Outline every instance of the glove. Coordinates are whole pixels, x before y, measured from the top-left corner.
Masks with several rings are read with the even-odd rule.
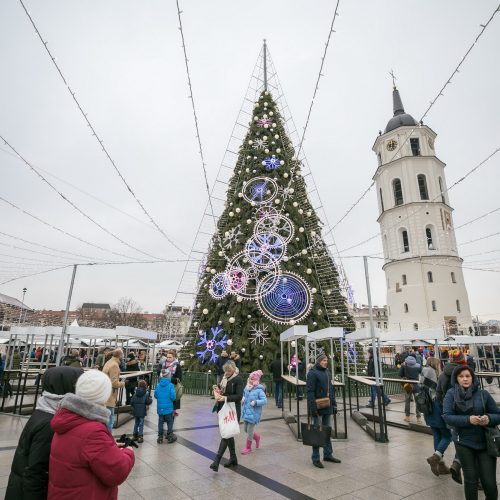
[[[123,448],[132,447],[139,448],[139,447],[133,439],[129,438],[126,434],[122,434],[117,441],[117,443],[124,443],[119,445],[119,448]]]
[[[256,401],[253,401],[249,404],[253,407],[257,406],[256,405]]]

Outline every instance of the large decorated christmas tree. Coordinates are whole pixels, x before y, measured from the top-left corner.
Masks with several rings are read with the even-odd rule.
[[[201,272],[198,291],[186,347],[183,351],[185,361],[194,370],[209,369],[224,347],[241,355],[243,371],[267,367],[279,349],[279,334],[292,325],[307,324],[310,332],[332,326],[343,327],[348,331],[354,330],[354,323],[349,313],[336,266],[322,237],[322,225],[307,196],[306,182],[301,172],[301,164],[285,131],[282,117],[270,92],[264,89],[255,104],[246,137],[241,145],[233,174],[228,185],[226,203],[217,224],[217,230],[213,236],[205,264]]]

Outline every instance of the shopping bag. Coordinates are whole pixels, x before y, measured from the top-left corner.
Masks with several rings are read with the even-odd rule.
[[[174,386],[176,397],[176,401],[179,401],[182,397],[184,389],[183,385],[182,384],[179,380]]]
[[[301,422],[301,427],[302,441],[303,445],[317,447],[324,447],[330,439],[331,433],[331,426],[324,426],[320,424],[312,424],[309,416],[307,422]]]
[[[231,403],[225,402],[218,414],[218,418],[220,434],[223,439],[227,439],[235,436],[240,433],[240,429],[236,411],[235,404],[230,402]]]

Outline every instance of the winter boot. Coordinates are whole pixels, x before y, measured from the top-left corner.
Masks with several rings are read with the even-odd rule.
[[[170,444],[175,442],[176,440],[177,442],[177,437],[173,432],[168,434],[167,435],[167,442]]]
[[[255,441],[255,445],[256,449],[260,448],[260,446],[261,436],[258,434],[256,433],[255,432],[253,437]]]
[[[410,423],[411,419],[410,416],[405,416],[404,419],[405,422]]]
[[[209,466],[213,471],[217,472],[219,467],[219,464],[224,453],[228,445],[227,439],[221,439],[220,445],[215,458],[213,462]]]
[[[160,444],[164,443],[163,442],[163,435],[161,434],[159,434],[157,439],[157,443]]]
[[[246,455],[251,453],[252,449],[252,441],[247,439],[246,442],[246,446],[241,452],[241,454]]]
[[[226,463],[224,465],[225,468],[235,467],[238,465],[236,452],[235,447],[235,443],[234,438],[228,440],[228,446],[230,453],[230,460]]]
[[[434,453],[433,455],[427,458],[427,463],[430,465],[432,473],[437,476],[439,476],[440,472],[439,471],[439,465],[441,461],[441,457],[438,455]]]
[[[138,434],[134,433],[133,436],[132,440],[133,439],[135,441],[139,440],[138,439]]]
[[[143,437],[144,436],[140,435],[139,434],[137,442],[139,443],[143,443],[144,441]]]
[[[450,474],[450,470],[446,465],[442,458],[438,465],[438,471],[440,475],[443,475]]]
[[[461,470],[461,465],[458,461],[453,461],[453,462],[449,469],[452,476],[452,479],[459,484],[463,483],[462,479]]]

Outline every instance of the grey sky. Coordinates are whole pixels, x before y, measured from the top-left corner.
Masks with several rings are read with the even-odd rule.
[[[121,171],[154,218],[180,246],[190,248],[206,201],[182,54],[175,1],[97,1],[75,2],[26,0],[26,4],[71,85]],[[369,185],[377,164],[371,149],[378,132],[392,115],[390,68],[394,69],[406,110],[418,120],[496,7],[497,1],[343,1],[304,147],[331,222],[335,223]],[[181,7],[209,179],[213,183],[264,36],[267,41],[297,127],[304,123],[335,4],[331,1],[183,1]],[[147,223],[145,217],[118,178],[86,126],[17,0],[0,2],[0,132],[28,161]],[[500,146],[498,48],[500,44],[500,18],[498,14],[445,94],[438,101],[425,121],[437,132],[436,155],[447,164],[448,186]],[[72,305],[86,301],[113,302],[124,295],[133,297],[148,311],[158,311],[173,298],[184,264],[145,265],[79,268]],[[59,227],[114,251],[141,258],[75,213],[2,145],[0,152],[0,195]],[[49,176],[51,181],[93,217],[135,247],[163,258],[183,258],[154,230]],[[499,155],[450,192],[456,226],[499,206],[498,191]],[[118,258],[65,237],[0,202],[0,231],[64,250],[112,260]],[[22,287],[28,287],[26,301],[31,307],[64,309],[71,272],[70,268],[0,286],[0,292],[20,298]],[[334,232],[340,250],[349,247],[378,232],[376,198],[373,190]],[[498,272],[465,271],[472,311],[485,319],[500,317]],[[50,261],[71,262],[4,246],[17,245],[55,254],[0,235],[0,281],[29,272],[36,260],[21,266],[7,255]],[[456,232],[459,243],[499,231],[500,211]],[[343,262],[359,303],[366,300],[362,260],[348,258]],[[380,261],[370,261],[375,303],[385,303],[385,285]],[[500,235],[458,248],[461,256],[500,249]],[[466,258],[469,267],[492,267],[475,261],[491,259],[499,272],[500,252]],[[382,252],[379,237],[370,243],[348,252],[350,256]]]

